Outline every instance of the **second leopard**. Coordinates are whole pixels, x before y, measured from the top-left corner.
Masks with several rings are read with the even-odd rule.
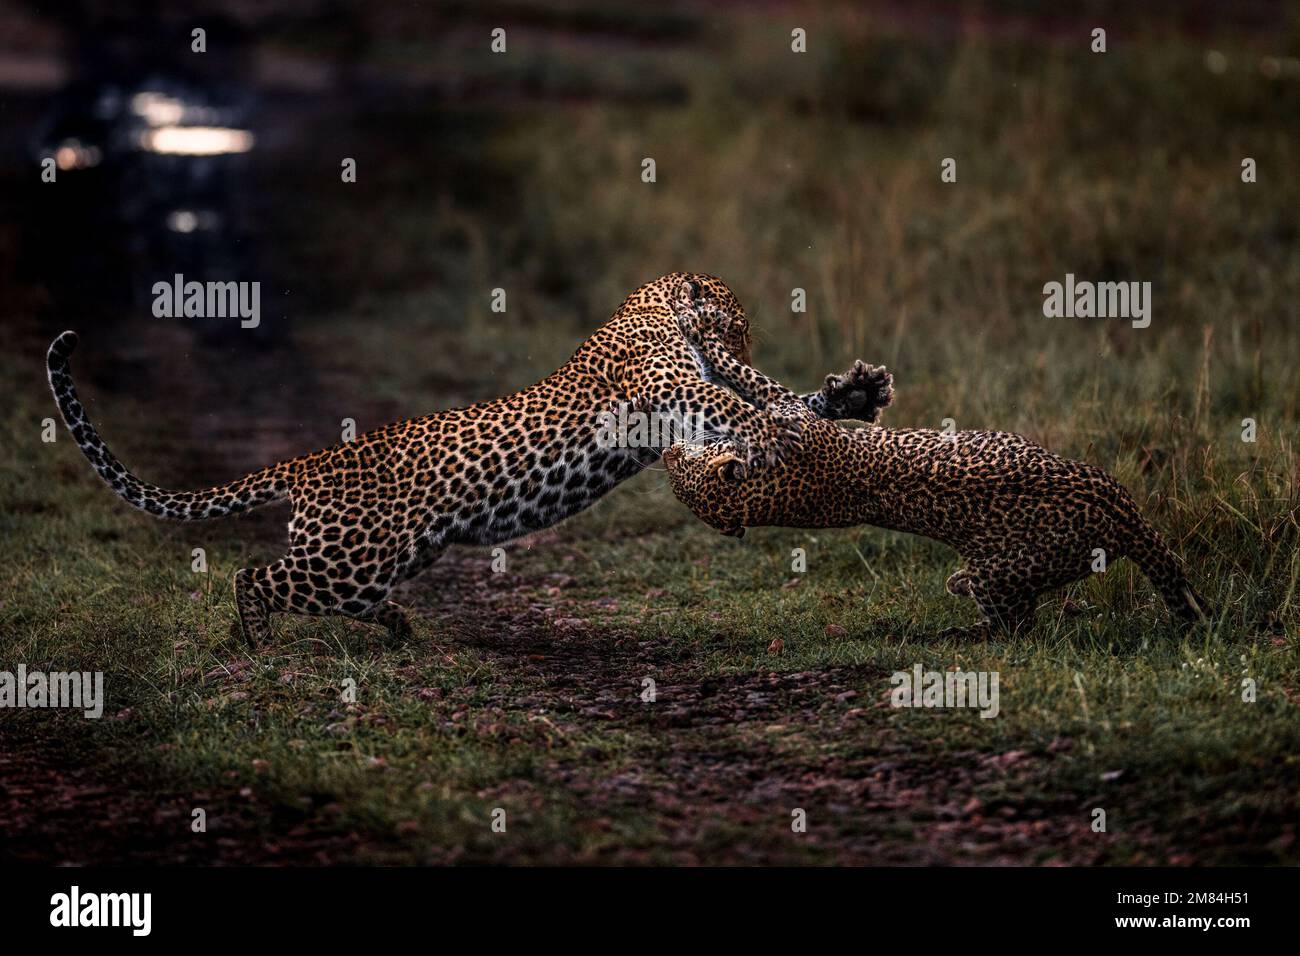
[[[1038,595],[1094,573],[1099,555],[1104,562],[1126,557],[1138,564],[1175,614],[1190,621],[1209,614],[1209,605],[1190,585],[1178,558],[1144,518],[1125,487],[1100,467],[1058,456],[1019,435],[993,431],[943,432],[931,429],[879,427],[873,423],[892,400],[892,376],[884,369],[859,362],[845,375],[828,377],[819,399],[804,400],[709,342],[700,323],[715,331],[727,322],[716,306],[675,307],[682,331],[711,365],[712,379],[727,383],[756,406],[805,419],[801,450],[777,467],[753,473],[727,440],[675,444],[663,455],[674,493],[702,520],[726,534],[740,536],[751,526],[844,527],[866,524],[923,535],[949,544],[966,562],[946,581],[949,593],[974,599],[984,617],[976,626],[949,631],[956,636],[988,637],[996,630],[1015,632],[1032,625]],[[859,429],[847,429],[827,419],[856,417],[874,424]]]

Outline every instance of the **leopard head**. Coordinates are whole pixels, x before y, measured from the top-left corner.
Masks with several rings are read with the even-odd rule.
[[[752,345],[749,321],[744,309],[726,284],[716,277],[704,274],[688,274],[679,282],[669,300],[681,330],[687,341],[696,344],[705,339],[720,341],[729,353],[746,365],[752,366]]]
[[[735,502],[745,500],[736,490],[737,479],[728,463],[719,468],[719,463],[733,457],[734,447],[729,440],[715,441],[678,441],[665,450],[663,458],[673,494],[700,519],[724,534],[736,537],[744,537],[744,518]]]

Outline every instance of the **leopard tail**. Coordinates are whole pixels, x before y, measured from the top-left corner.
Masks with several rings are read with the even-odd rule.
[[[1118,504],[1120,524],[1128,531],[1127,557],[1136,563],[1159,593],[1171,612],[1183,620],[1192,622],[1214,616],[1213,606],[1190,584],[1182,561],[1168,545],[1161,534],[1144,519],[1130,495],[1120,486],[1119,490],[1122,496]]]
[[[48,381],[68,430],[96,472],[124,501],[139,509],[160,517],[184,520],[196,520],[222,517],[283,499],[288,496],[292,463],[281,463],[251,474],[227,484],[195,492],[172,492],[143,481],[130,472],[112,453],[89,421],[79,399],[70,373],[68,359],[79,340],[75,332],[65,331],[53,341],[47,355]]]

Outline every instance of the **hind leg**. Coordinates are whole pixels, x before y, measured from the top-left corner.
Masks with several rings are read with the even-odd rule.
[[[316,615],[329,613],[329,605],[309,584],[306,557],[294,549],[288,556],[265,568],[247,568],[237,571],[234,579],[236,604],[239,615],[239,629],[243,638],[253,648],[271,638],[269,614],[282,612]]]
[[[1032,591],[1022,590],[1008,582],[995,580],[986,584],[975,580],[972,584],[972,593],[985,619],[981,625],[990,636],[996,632],[1014,636],[1032,628],[1036,611],[1036,596]]]
[[[948,579],[946,587],[950,594],[972,597],[986,618],[973,626],[945,629],[940,636],[968,639],[989,639],[999,632],[1013,635],[1031,627],[1034,619],[1038,589],[1033,584],[1035,570],[1032,559],[1023,557],[1019,561],[1000,558],[971,563],[968,567],[957,571]]]
[[[312,587],[309,583],[297,579],[295,564],[287,559],[264,569],[245,569],[236,574],[236,602],[240,617],[239,626],[243,636],[252,648],[270,639],[269,615],[273,612],[297,613],[309,616],[342,616],[355,620],[384,626],[393,640],[408,640],[412,635],[412,628],[402,610],[395,604],[380,597],[374,605],[352,599],[344,600],[333,590]]]
[[[942,639],[975,640],[988,640],[992,635],[992,627],[987,619],[971,626],[959,626],[947,628],[940,631],[938,636]],[[945,584],[945,591],[954,596],[975,598],[971,568],[959,568],[950,575]]]
[[[244,568],[237,571],[234,577],[234,593],[239,623],[231,625],[232,636],[241,637],[252,649],[270,638],[269,616],[271,609],[264,588],[258,583],[258,573],[269,570]]]
[[[406,641],[413,637],[413,629],[402,607],[388,599],[392,590],[398,583],[411,577],[435,561],[441,551],[422,541],[416,540],[377,554],[374,560],[348,565],[330,585],[330,590],[321,597],[329,609],[327,613],[336,614],[365,623],[380,625],[387,629],[389,638],[394,641]]]
[[[315,600],[305,584],[306,574],[299,566],[298,558],[291,552],[290,556],[264,568],[245,568],[237,571],[234,579],[235,599],[239,617],[239,629],[246,642],[254,648],[271,637],[270,613],[287,612],[306,614],[325,614],[325,606]]]
[[[400,557],[389,567],[380,572],[395,585],[399,581],[413,577],[434,563],[443,552],[439,542],[426,537],[414,539],[399,549]],[[409,641],[413,636],[413,629],[405,613],[400,606],[390,600],[382,600],[368,610],[353,614],[346,604],[342,612],[356,620],[379,624],[387,628],[391,641]]]

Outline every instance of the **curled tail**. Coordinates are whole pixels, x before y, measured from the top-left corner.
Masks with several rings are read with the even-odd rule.
[[[283,463],[251,474],[228,484],[194,492],[172,492],[142,481],[130,472],[110,451],[86,416],[84,408],[78,399],[69,369],[68,358],[79,340],[75,332],[65,331],[53,341],[47,355],[48,378],[55,399],[69,432],[100,477],[122,498],[133,506],[156,516],[184,520],[217,518],[243,511],[285,498],[290,488],[290,464]]]
[[[1186,575],[1182,562],[1160,535],[1143,517],[1129,494],[1115,482],[1121,493],[1118,505],[1122,525],[1127,529],[1129,536],[1127,556],[1136,563],[1159,593],[1171,612],[1182,619],[1191,622],[1214,616],[1213,606],[1193,588]]]

